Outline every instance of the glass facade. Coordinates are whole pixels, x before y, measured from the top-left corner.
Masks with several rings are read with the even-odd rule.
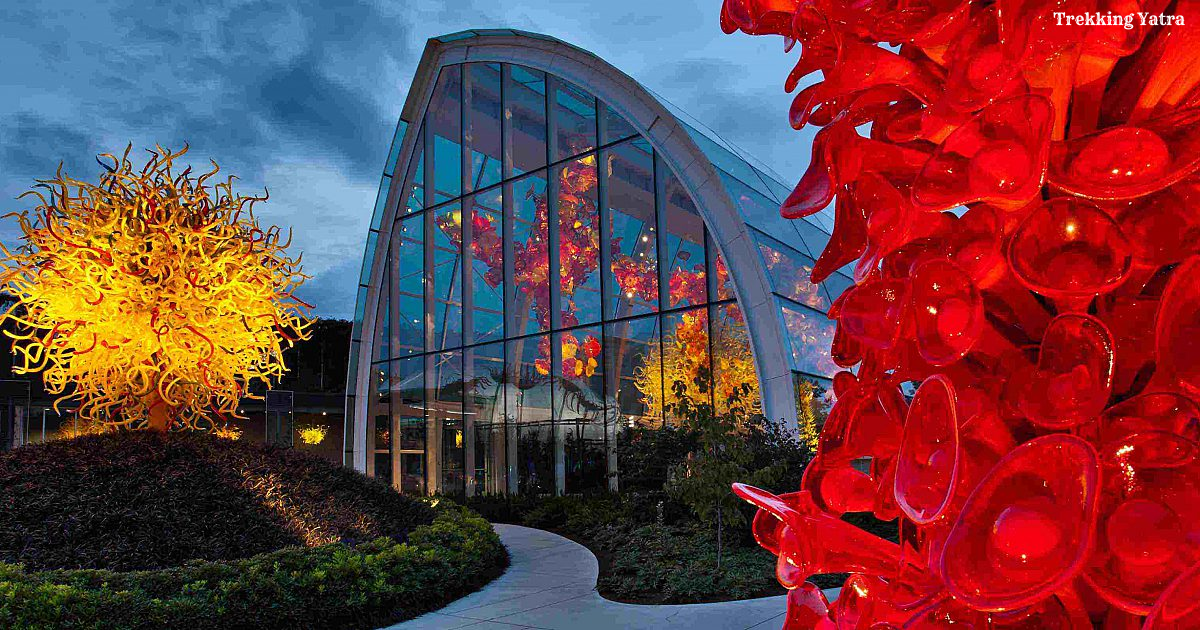
[[[674,410],[681,401],[761,414],[762,403],[746,313],[736,300],[733,279],[690,189],[618,109],[578,85],[540,70],[515,64],[479,61],[440,67],[424,118],[397,132],[396,145],[407,137],[416,149],[403,165],[394,146],[381,186],[380,200],[387,199],[392,177],[402,177],[390,208],[381,200],[368,238],[353,337],[347,410],[366,410],[367,473],[386,478],[406,493],[573,493],[601,491],[618,487],[617,435],[627,427],[677,425]],[[737,263],[761,266],[772,293],[795,386],[798,417],[821,415],[835,367],[827,354],[834,327],[824,313],[851,281],[841,273],[818,285],[807,276],[830,234],[825,214],[799,222],[779,218],[779,206],[790,187],[703,127],[672,111],[709,159],[754,242],[758,259]],[[364,335],[362,324],[371,283],[381,278],[371,334]],[[369,373],[373,382],[360,389],[357,376]],[[377,271],[376,248],[387,248]],[[486,35],[472,31],[445,41]],[[347,438],[347,463],[356,446]],[[347,413],[347,436],[356,420]],[[370,397],[356,406],[357,394]]]

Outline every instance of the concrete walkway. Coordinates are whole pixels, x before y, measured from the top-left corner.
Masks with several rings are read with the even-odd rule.
[[[517,628],[532,628],[548,630],[638,629],[721,630],[774,630],[782,626],[785,604],[785,596],[706,604],[676,605],[638,605],[613,602],[603,598],[595,591],[599,570],[597,558],[585,547],[553,533],[514,525],[495,524],[495,528],[510,553],[511,565],[503,575],[480,591],[456,601],[442,609],[391,627],[386,630],[416,630],[469,628],[473,630],[497,630]],[[836,592],[828,592],[832,600]]]

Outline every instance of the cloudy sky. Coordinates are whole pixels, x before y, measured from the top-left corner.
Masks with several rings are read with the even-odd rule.
[[[200,166],[215,158],[225,172],[238,175],[246,193],[268,189],[272,199],[258,212],[264,222],[293,228],[311,280],[303,292],[321,316],[350,317],[367,223],[393,130],[427,38],[470,28],[510,27],[549,34],[595,52],[794,182],[808,161],[805,139],[786,125],[788,97],[781,87],[797,51],[784,55],[781,39],[722,34],[718,24],[720,0],[556,0],[543,0],[247,1],[46,0],[28,3],[0,2],[0,138],[0,212],[29,206],[15,199],[40,177],[51,176],[61,160],[70,175],[95,180],[97,153],[189,142],[191,160]],[[15,242],[13,222],[0,224],[0,237],[7,246]]]

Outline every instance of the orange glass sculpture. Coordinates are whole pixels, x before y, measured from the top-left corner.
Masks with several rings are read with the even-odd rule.
[[[829,353],[841,371],[832,382],[836,398],[799,491],[778,496],[740,484],[733,491],[761,509],[753,525],[757,541],[779,557],[777,577],[790,590],[785,628],[1200,628],[1200,154],[1200,0],[1027,1],[725,0],[720,16],[724,32],[783,36],[787,50],[799,43],[800,56],[784,87],[798,91],[788,115],[794,129],[816,124],[809,167],[780,209],[786,218],[801,218],[831,207],[835,230],[812,270],[815,283],[852,264],[855,284],[836,300],[827,314],[838,323]],[[864,510],[883,520],[898,519],[897,545],[853,528],[837,517]],[[830,605],[807,579],[814,573],[851,572],[839,599]],[[917,389],[911,401],[899,393],[902,387]]]
[[[256,381],[268,388],[284,374],[283,349],[309,336],[311,306],[295,296],[305,278],[299,258],[287,255],[292,238],[277,227],[262,228],[252,206],[267,199],[236,194],[232,177],[217,181],[218,167],[197,175],[189,168],[177,169],[187,149],[176,152],[157,147],[143,167],[134,167],[127,148],[123,156],[102,155],[100,185],[69,178],[62,171],[27,194],[41,202],[35,210],[15,213],[24,245],[0,258],[0,288],[15,299],[13,306],[0,316],[18,324],[14,339],[14,371],[19,374],[41,372],[48,392],[78,404],[77,417],[107,428],[197,429],[236,437],[229,418],[240,418],[240,401],[257,397],[248,387]]]

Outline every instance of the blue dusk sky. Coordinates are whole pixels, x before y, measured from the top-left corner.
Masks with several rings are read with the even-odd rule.
[[[271,200],[257,208],[261,221],[295,229],[294,247],[304,253],[305,271],[314,277],[301,292],[321,316],[348,318],[352,314],[362,249],[379,179],[395,125],[427,38],[471,28],[514,28],[552,35],[596,53],[795,182],[808,162],[809,133],[792,132],[786,121],[790,99],[781,86],[799,51],[784,55],[782,38],[722,34],[718,21],[720,1],[640,0],[479,0],[368,2],[349,0],[322,2],[44,0],[37,2],[0,2],[0,166],[0,213],[31,207],[16,197],[63,164],[70,175],[94,181],[100,171],[95,154],[164,145],[173,148],[190,143],[189,161],[200,167],[215,158],[225,172],[239,176],[244,193],[270,191]],[[0,239],[9,247],[16,243],[15,221],[0,224]]]

